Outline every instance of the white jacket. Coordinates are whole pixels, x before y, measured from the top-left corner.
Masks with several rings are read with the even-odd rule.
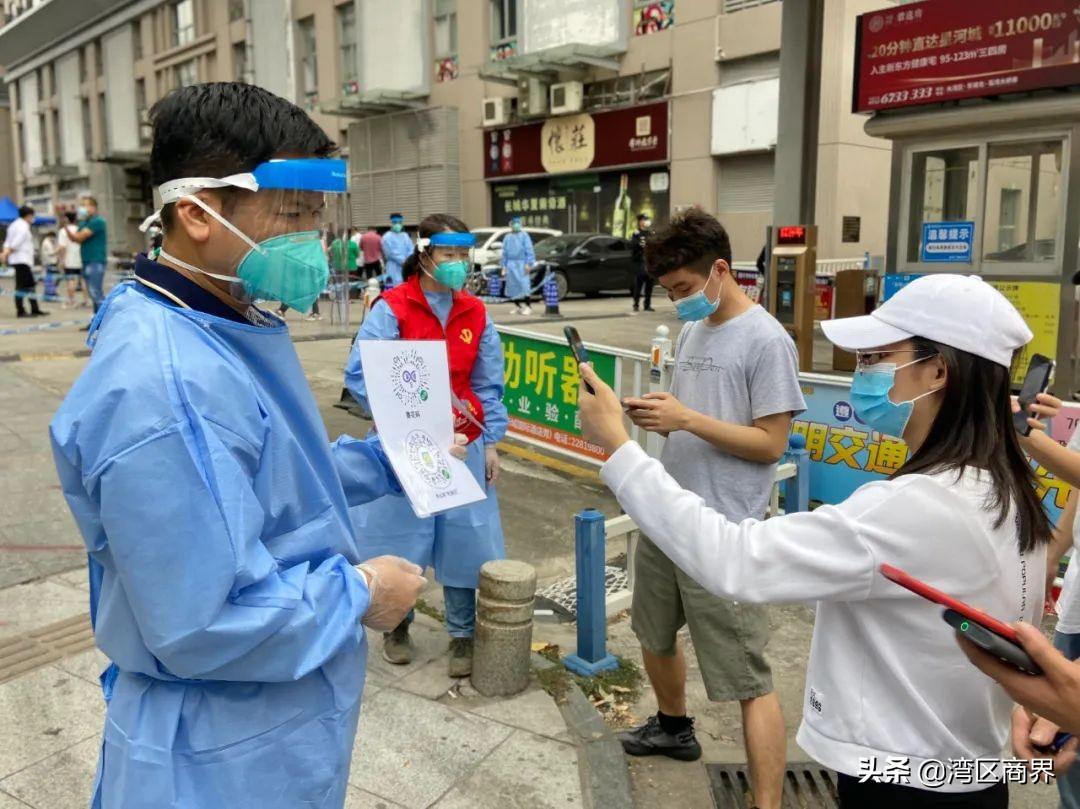
[[[927,784],[918,779],[919,764],[927,760],[1000,758],[1009,733],[1012,702],[1004,691],[965,659],[952,630],[941,618],[942,609],[884,578],[877,569],[886,562],[1002,620],[1038,622],[1043,602],[1045,547],[1022,557],[1013,515],[995,529],[996,510],[988,508],[989,477],[971,469],[958,479],[956,475],[912,475],[866,484],[841,504],[763,521],[730,522],[676,482],[635,443],[629,442],[612,455],[601,471],[602,478],[634,521],[677,565],[711,592],[733,600],[760,602],[818,601],[798,743],[820,763],[853,777],[860,774],[860,759],[876,758],[880,769],[890,756],[910,759],[912,786],[959,792],[986,789],[986,783]]]

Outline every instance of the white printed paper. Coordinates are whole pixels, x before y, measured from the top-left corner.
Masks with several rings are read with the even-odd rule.
[[[484,499],[486,495],[465,463],[448,453],[454,442],[450,379],[446,345],[444,341],[360,340],[359,345],[367,395],[380,441],[417,517],[425,517]]]

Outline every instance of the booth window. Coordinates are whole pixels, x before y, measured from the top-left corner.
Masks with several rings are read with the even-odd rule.
[[[990,144],[987,157],[987,186],[984,225],[983,261],[1027,263],[1054,262],[1058,256],[1057,238],[1062,201],[1062,145],[1060,141],[1029,142]]]
[[[977,216],[979,149],[973,146],[914,153],[913,157],[908,238],[908,262],[919,261],[919,245],[923,223],[974,220]]]

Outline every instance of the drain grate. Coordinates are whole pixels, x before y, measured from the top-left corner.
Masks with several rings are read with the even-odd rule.
[[[782,809],[839,809],[836,774],[814,762],[789,764],[785,774],[785,782]],[[751,809],[749,771],[747,765],[721,764],[706,764],[716,809]]]
[[[536,594],[536,608],[550,609],[567,618],[576,620],[577,610],[577,577],[571,576],[558,580]],[[628,577],[626,569],[607,565],[605,569],[605,594],[608,598],[622,591],[628,591]]]
[[[18,636],[0,640],[0,683],[6,682],[28,672],[94,647],[94,638],[88,614],[82,614]]]

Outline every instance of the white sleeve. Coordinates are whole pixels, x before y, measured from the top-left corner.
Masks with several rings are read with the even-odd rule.
[[[987,552],[961,553],[961,548],[978,548],[965,504],[922,475],[867,484],[842,503],[763,521],[748,519],[736,524],[705,504],[699,496],[683,488],[637,444],[630,441],[613,454],[601,470],[602,479],[640,529],[687,574],[712,593],[729,599],[751,602],[847,601],[900,594],[899,589],[885,581],[876,573],[881,562],[893,563],[918,577],[936,572],[935,580],[953,585],[964,578],[983,579],[997,569],[996,560]],[[940,535],[955,541],[957,564],[942,564],[940,552],[927,553],[922,538]]]

